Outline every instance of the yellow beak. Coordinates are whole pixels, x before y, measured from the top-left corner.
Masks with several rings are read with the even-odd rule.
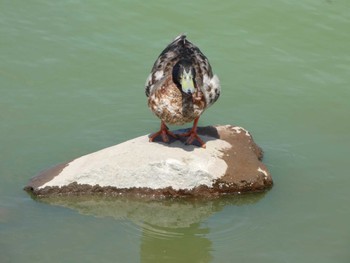
[[[185,70],[183,73],[184,73],[181,77],[180,83],[182,88],[183,93],[192,94],[196,91],[195,90],[193,79],[191,72],[188,72],[188,74]]]

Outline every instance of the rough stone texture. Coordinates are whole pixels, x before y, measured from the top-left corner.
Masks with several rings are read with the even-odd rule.
[[[260,147],[256,145],[250,133],[243,128],[227,125],[215,127],[211,126],[198,128],[198,132],[206,143],[207,149],[192,145],[186,145],[181,141],[173,140],[168,144],[158,142],[148,143],[148,136],[142,136],[59,165],[45,171],[30,180],[25,190],[38,197],[81,195],[126,196],[146,196],[154,198],[169,197],[198,196],[213,197],[225,194],[237,194],[247,192],[257,192],[265,190],[271,187],[273,183],[270,173],[261,161],[263,153]],[[178,130],[178,134],[185,130]]]

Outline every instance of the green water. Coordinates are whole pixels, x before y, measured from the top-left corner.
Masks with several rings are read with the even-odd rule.
[[[0,262],[289,262],[350,262],[350,192],[349,156],[350,152],[350,1],[343,0],[270,1],[266,0],[236,1],[68,1],[0,0]],[[53,165],[156,130],[160,123],[147,108],[143,86],[154,61],[166,44],[183,31],[207,55],[222,84],[222,95],[217,103],[201,117],[200,125],[225,124],[239,125],[249,130],[265,152],[264,161],[272,174],[275,184],[272,190],[262,195],[252,195],[208,201],[178,201],[142,202],[135,200],[54,200],[55,205],[32,200],[22,189],[29,179],[40,171]]]

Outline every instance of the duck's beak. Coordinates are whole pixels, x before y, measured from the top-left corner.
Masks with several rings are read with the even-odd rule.
[[[184,70],[182,75],[181,76],[180,82],[182,89],[183,92],[189,94],[193,94],[195,91],[194,83],[193,81],[193,77],[191,71],[189,72],[187,72]]]

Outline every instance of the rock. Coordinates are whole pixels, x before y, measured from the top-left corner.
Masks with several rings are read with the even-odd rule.
[[[36,196],[41,197],[79,195],[98,195],[117,196],[121,195],[146,196],[154,198],[161,197],[203,196],[210,197],[225,194],[238,194],[248,192],[257,192],[265,190],[271,187],[273,183],[270,173],[261,161],[263,153],[260,147],[256,145],[250,133],[243,128],[227,125],[215,127],[211,126],[198,128],[198,132],[206,143],[206,149],[191,145],[185,145],[182,141],[174,140],[168,144],[160,142],[149,143],[147,135],[136,138],[114,146],[83,156],[72,161],[58,165],[43,172],[31,180],[24,189]],[[185,132],[183,130],[179,130],[175,133]]]

